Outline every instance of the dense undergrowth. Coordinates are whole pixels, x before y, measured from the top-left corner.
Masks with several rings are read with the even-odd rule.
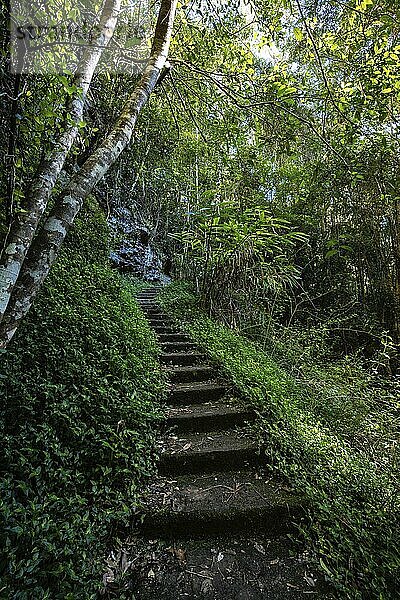
[[[218,362],[242,395],[259,413],[258,430],[265,444],[268,461],[279,474],[285,476],[309,501],[309,518],[302,531],[314,548],[319,567],[337,589],[340,598],[389,600],[396,597],[399,588],[400,536],[398,527],[399,499],[397,483],[399,476],[395,445],[397,404],[395,394],[374,385],[355,357],[324,364],[322,340],[312,350],[286,331],[284,343],[261,346],[200,313],[196,298],[184,284],[173,284],[163,292],[161,300],[164,306],[185,322],[185,327],[194,339]]]
[[[91,203],[78,221],[39,298],[8,351],[1,358],[0,394],[2,399],[0,416],[1,454],[0,511],[1,526],[0,571],[0,599],[89,599],[95,597],[100,585],[104,558],[111,534],[134,516],[142,483],[153,471],[152,445],[154,437],[154,420],[159,417],[154,401],[162,395],[163,379],[158,367],[156,341],[133,296],[134,288],[108,266],[108,230],[102,213]]]

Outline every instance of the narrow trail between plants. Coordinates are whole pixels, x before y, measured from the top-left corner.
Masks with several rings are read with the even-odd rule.
[[[149,486],[139,548],[140,559],[136,561],[134,590],[136,599],[204,598],[208,600],[286,599],[314,595],[325,598],[332,597],[321,591],[320,583],[310,567],[307,554],[290,541],[289,534],[294,532],[294,523],[302,514],[301,499],[267,472],[262,450],[250,427],[255,416],[234,394],[232,386],[219,375],[215,368],[156,302],[158,286],[146,289],[138,295],[139,302],[158,338],[162,351],[160,359],[168,374],[170,386],[165,434],[159,442],[160,457],[158,478]]]

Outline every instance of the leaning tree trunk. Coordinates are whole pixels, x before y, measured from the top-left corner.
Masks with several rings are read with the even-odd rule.
[[[0,347],[5,348],[13,336],[22,318],[27,314],[38,291],[46,278],[70,227],[81,208],[84,200],[113,164],[130,141],[139,115],[155,86],[167,60],[177,2],[177,0],[162,0],[157,22],[150,58],[141,78],[110,133],[87,160],[66,190],[56,201],[54,208],[34,241],[25,261],[0,328]]]
[[[23,263],[31,245],[40,220],[46,209],[48,200],[79,130],[79,124],[83,115],[85,99],[93,76],[101,55],[108,44],[114,32],[120,10],[120,0],[106,0],[100,17],[97,36],[85,51],[77,67],[73,82],[78,91],[69,102],[66,111],[70,116],[70,123],[60,135],[51,152],[40,165],[30,189],[27,201],[26,211],[19,216],[18,222],[11,230],[0,261],[0,322],[4,316]]]

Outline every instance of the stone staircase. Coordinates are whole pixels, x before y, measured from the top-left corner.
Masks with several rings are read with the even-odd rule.
[[[263,470],[262,450],[249,425],[254,418],[254,413],[234,396],[232,386],[221,378],[209,360],[159,307],[155,299],[160,288],[151,287],[138,294],[138,300],[158,338],[162,350],[160,360],[167,372],[170,383],[165,436],[159,441],[159,477],[149,490],[149,505],[144,525],[149,529],[180,535],[185,532],[214,531],[219,532],[253,528],[286,533],[301,510],[299,499]]]
[[[308,553],[288,537],[294,521],[302,512],[300,499],[267,471],[262,450],[251,429],[255,414],[236,398],[232,386],[221,378],[214,366],[170,317],[162,312],[156,301],[159,288],[155,286],[140,292],[138,300],[157,336],[162,350],[160,359],[168,375],[170,384],[165,432],[159,441],[159,474],[146,491],[143,521],[133,545],[136,555],[130,557],[132,598],[136,600],[179,600],[200,598],[204,600],[294,600],[309,594],[328,600],[334,598],[321,589],[321,583],[310,567]]]

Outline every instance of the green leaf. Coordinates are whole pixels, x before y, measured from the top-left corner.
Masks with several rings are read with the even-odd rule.
[[[302,41],[304,37],[302,30],[297,27],[294,27],[293,31],[294,33],[294,35],[297,41]]]

